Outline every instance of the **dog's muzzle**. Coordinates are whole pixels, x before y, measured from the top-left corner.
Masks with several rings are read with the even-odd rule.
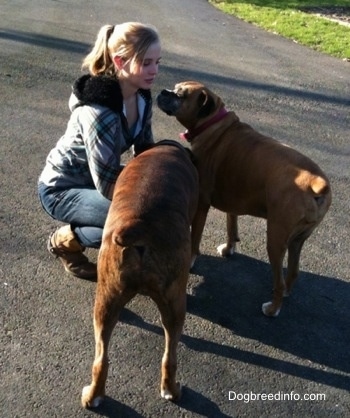
[[[157,106],[165,113],[170,116],[174,116],[181,105],[181,100],[173,91],[164,89],[158,95],[156,99],[157,102]]]

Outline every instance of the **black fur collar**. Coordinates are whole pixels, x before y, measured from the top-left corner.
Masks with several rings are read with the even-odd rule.
[[[123,109],[123,98],[118,80],[114,77],[103,75],[97,76],[85,75],[75,80],[73,87],[73,92],[81,104],[97,104],[108,107],[115,112],[121,113]],[[151,100],[151,94],[149,90],[141,90],[140,88],[139,93],[145,98],[146,102]]]

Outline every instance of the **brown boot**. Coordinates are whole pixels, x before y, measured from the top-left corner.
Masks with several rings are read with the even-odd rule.
[[[62,262],[66,271],[74,276],[84,279],[91,280],[97,280],[97,269],[96,264],[90,262],[83,252],[86,249],[78,242],[74,233],[71,229],[70,225],[66,225],[53,232],[49,238],[47,246],[49,252],[59,258]]]

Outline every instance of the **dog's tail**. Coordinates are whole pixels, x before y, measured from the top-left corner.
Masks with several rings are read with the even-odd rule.
[[[326,177],[319,175],[314,175],[309,181],[309,185],[308,189],[312,199],[308,198],[308,204],[305,205],[308,209],[306,219],[311,223],[319,223],[323,218],[327,212],[331,204],[332,198],[331,192],[331,188],[329,182]]]
[[[310,188],[312,192],[318,206],[323,206],[326,200],[330,200],[328,198],[330,194],[331,190],[330,189],[330,185],[326,178],[325,178],[321,176],[314,176],[311,180],[310,184]]]
[[[323,200],[329,195],[331,194],[331,191],[329,182],[325,176],[321,174],[312,173],[308,170],[300,170],[295,178],[295,184],[302,190],[310,195],[321,205]]]
[[[135,262],[135,266],[136,265],[141,263],[146,249],[147,244],[145,241],[144,237],[149,235],[146,230],[147,226],[142,222],[137,223],[133,222],[132,224],[128,225],[127,223],[120,227],[115,229],[113,235],[113,242],[120,247],[124,247],[123,252],[123,260],[130,259],[132,258]]]
[[[300,171],[295,179],[295,183],[304,193],[300,195],[304,200],[302,204],[306,211],[305,218],[308,223],[319,223],[328,211],[332,199],[330,183],[325,175],[318,171],[313,173],[308,170],[300,170]]]
[[[112,237],[112,242],[115,247],[117,257],[114,261],[117,263],[116,267],[119,273],[119,280],[121,284],[129,289],[134,289],[137,293],[143,287],[143,272],[148,251],[139,226],[129,225],[124,225],[114,229]]]
[[[113,241],[118,245],[125,247],[139,245],[143,245],[143,237],[146,236],[146,226],[142,224],[130,225],[124,225],[114,231],[113,237]]]

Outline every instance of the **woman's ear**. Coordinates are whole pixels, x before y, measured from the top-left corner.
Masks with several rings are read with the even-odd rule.
[[[114,64],[117,69],[118,70],[122,70],[124,65],[124,61],[122,57],[118,56],[114,56],[113,59]]]

